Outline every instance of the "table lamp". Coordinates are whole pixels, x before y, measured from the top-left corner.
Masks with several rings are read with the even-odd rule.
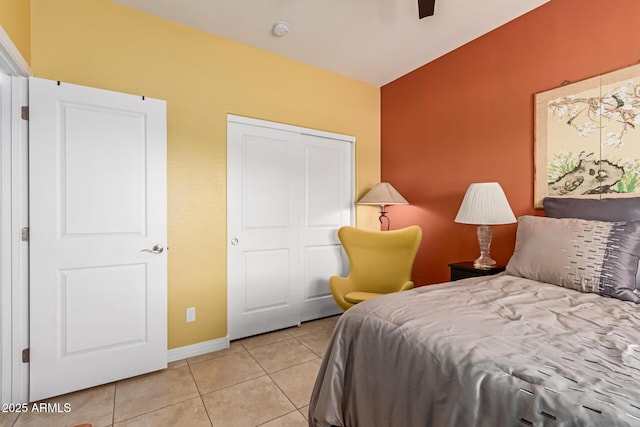
[[[490,269],[495,267],[496,263],[490,256],[490,247],[492,236],[492,231],[491,226],[504,224],[515,223],[516,219],[510,207],[504,192],[501,187],[497,182],[489,182],[485,183],[472,183],[468,188],[454,222],[460,223],[477,225],[477,234],[480,251],[480,257],[474,261],[474,267],[481,269]]]

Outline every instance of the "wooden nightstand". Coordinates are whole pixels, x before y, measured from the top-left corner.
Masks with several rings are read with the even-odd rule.
[[[474,268],[472,260],[467,262],[461,262],[453,263],[449,264],[450,270],[450,281],[454,281],[467,278],[493,275],[505,271],[506,267],[499,265],[489,270],[486,270]]]

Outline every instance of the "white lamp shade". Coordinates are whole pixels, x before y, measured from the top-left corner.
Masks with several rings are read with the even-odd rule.
[[[472,183],[468,188],[454,222],[461,223],[479,225],[494,225],[515,223],[516,219],[510,207],[504,192],[497,182],[491,182],[487,183]]]
[[[377,184],[364,196],[356,203],[360,205],[391,205],[410,204],[390,183],[382,182]]]

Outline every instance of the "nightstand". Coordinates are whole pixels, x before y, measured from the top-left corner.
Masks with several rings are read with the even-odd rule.
[[[454,281],[467,278],[494,275],[501,272],[505,271],[506,266],[501,266],[499,265],[494,268],[487,270],[475,268],[472,261],[462,262],[453,263],[449,264],[450,270],[450,281]]]

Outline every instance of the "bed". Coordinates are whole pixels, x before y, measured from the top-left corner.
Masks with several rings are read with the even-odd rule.
[[[309,409],[309,425],[313,427],[438,426],[640,426],[640,293],[637,289],[638,256],[640,252],[640,221],[606,222],[591,219],[520,217],[515,250],[505,273],[418,288],[377,298],[357,305],[343,314],[336,326],[313,389]]]

